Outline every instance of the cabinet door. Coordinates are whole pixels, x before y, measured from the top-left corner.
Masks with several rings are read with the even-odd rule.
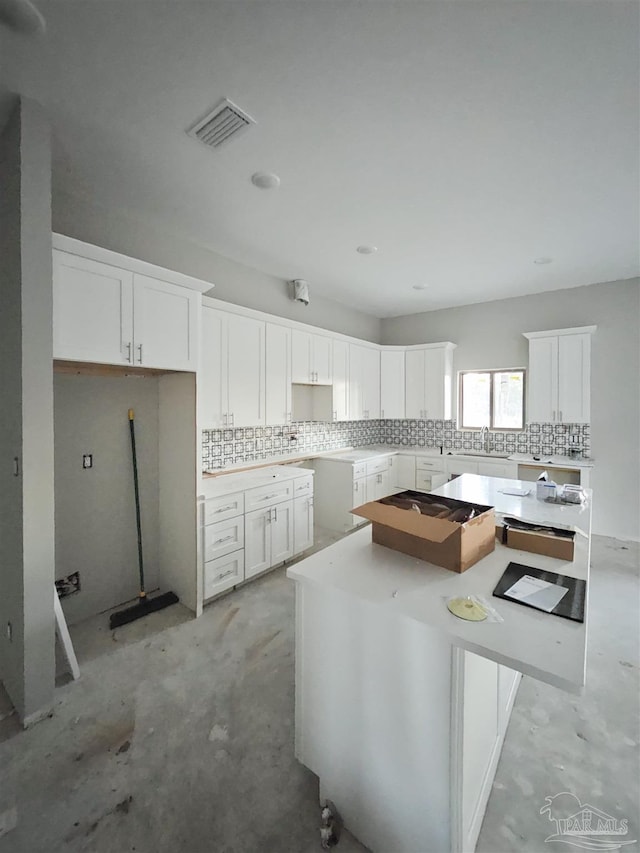
[[[380,352],[376,349],[364,347],[362,353],[362,364],[363,370],[361,379],[363,392],[363,414],[366,419],[378,419],[380,416]]]
[[[363,418],[364,400],[362,379],[363,369],[363,347],[355,345],[349,345],[349,420],[360,420]]]
[[[366,491],[366,478],[363,477],[353,481],[353,486],[351,508],[356,508],[363,505],[367,502]],[[352,526],[360,524],[364,521],[362,518],[354,515],[350,515]]]
[[[134,363],[150,367],[177,370],[196,371],[198,362],[198,310],[200,295],[192,290],[146,276],[134,274],[133,294],[134,344]]]
[[[556,336],[529,339],[529,367],[527,379],[528,385],[528,409],[526,417],[527,422],[552,422],[556,420],[558,408],[558,340]]]
[[[590,334],[580,334],[562,335],[558,337],[558,409],[557,420],[567,423],[588,423],[590,419],[590,348],[591,338]]]
[[[384,351],[380,353],[381,362],[380,369],[380,382],[381,396],[380,405],[381,411],[379,416],[383,419],[400,419],[405,417],[405,351]]]
[[[416,456],[398,455],[396,458],[396,463],[394,473],[394,486],[400,489],[416,489]]]
[[[53,259],[53,358],[116,364],[133,363],[133,276],[130,272],[54,249]]]
[[[265,350],[265,323],[255,319],[229,314],[227,318],[227,354],[229,426],[252,426],[265,424],[265,405],[264,394],[265,372],[264,366]]]
[[[266,353],[265,357],[266,367],[265,394],[266,424],[271,426],[291,422],[291,329],[282,326],[266,323]]]
[[[470,460],[448,458],[446,462],[447,473],[450,475],[460,475],[465,473],[478,474],[478,462]]]
[[[270,521],[272,510],[267,508],[245,514],[245,578],[249,578],[271,567],[271,525]]]
[[[312,379],[311,374],[312,370],[311,363],[311,334],[294,329],[291,332],[291,368],[292,382],[299,383],[309,384]]]
[[[197,387],[200,427],[204,429],[218,428],[227,425],[228,402],[227,396],[226,338],[225,314],[203,305],[201,319],[201,336],[202,344],[200,358],[200,366],[197,377]]]
[[[271,512],[270,532],[271,538],[271,565],[276,565],[293,556],[294,552],[294,507],[293,500],[289,502],[272,507]]]
[[[517,469],[517,464],[506,461],[502,462],[497,462],[479,461],[477,464],[477,472],[479,475],[508,478],[515,477],[515,472]]]
[[[314,536],[313,523],[314,525],[313,496],[309,496],[298,499],[294,501],[294,554],[298,554],[313,546]]]
[[[405,379],[406,401],[406,418],[424,419],[425,401],[425,362],[423,350],[408,350],[405,355]]]
[[[311,335],[311,341],[312,361],[311,368],[314,374],[313,382],[319,384],[331,384],[332,380],[332,339],[328,337],[317,335]]]
[[[434,419],[442,419],[449,416],[445,412],[445,352],[442,348],[425,349],[424,354],[425,386],[425,392],[424,417]]]
[[[339,340],[334,340],[332,344],[333,352],[332,358],[333,364],[333,407],[332,416],[334,421],[344,421],[349,419],[349,346],[346,342]]]

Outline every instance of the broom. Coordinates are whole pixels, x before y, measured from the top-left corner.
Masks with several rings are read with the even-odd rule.
[[[138,549],[139,576],[140,588],[138,602],[134,605],[121,611],[114,612],[110,616],[110,628],[113,629],[132,622],[149,614],[158,611],[178,602],[178,596],[173,592],[165,593],[150,599],[146,596],[145,587],[141,527],[137,461],[134,422],[134,410],[129,408],[128,413],[130,432],[133,467]]]

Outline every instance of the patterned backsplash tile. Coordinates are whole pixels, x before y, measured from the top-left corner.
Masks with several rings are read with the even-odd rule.
[[[202,434],[203,469],[214,469],[242,463],[268,459],[274,456],[294,456],[351,446],[378,445],[432,447],[443,446],[445,450],[483,450],[479,431],[458,431],[453,420],[404,420],[368,420],[330,423],[320,422],[304,422],[275,426],[204,430]],[[581,424],[531,423],[522,432],[489,432],[489,444],[492,449],[509,453],[522,452],[537,455],[566,455],[570,447],[578,447],[586,457],[590,453],[590,426]]]

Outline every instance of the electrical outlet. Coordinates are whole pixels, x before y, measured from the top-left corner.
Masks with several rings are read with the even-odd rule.
[[[92,454],[83,454],[82,463],[84,469],[88,469],[92,468],[93,464],[93,458]]]
[[[56,590],[60,599],[71,595],[81,591],[79,572],[76,571],[65,577],[55,581]]]
[[[12,642],[13,636],[13,631],[12,624],[9,620],[7,623],[6,630],[7,638],[9,642]]]
[[[13,807],[0,813],[0,838],[15,828],[18,822],[18,816],[17,807]]]

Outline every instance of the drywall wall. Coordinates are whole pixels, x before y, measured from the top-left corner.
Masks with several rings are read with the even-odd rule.
[[[68,623],[72,624],[134,598],[138,591],[138,554],[128,409],[134,408],[145,575],[149,592],[158,586],[158,378],[88,376],[56,374],[54,378],[56,580],[79,571],[81,591],[61,600]],[[83,454],[93,454],[93,467],[87,470],[82,467]]]
[[[52,706],[55,674],[54,593],[54,541],[52,333],[50,147],[49,125],[39,105],[20,97],[4,129],[0,144],[0,257],[0,288],[3,300],[0,324],[0,362],[3,416],[0,425],[0,451],[3,462],[0,477],[0,531],[2,574],[2,592],[0,599],[0,676],[25,726],[47,714]]]
[[[287,282],[232,260],[186,239],[167,233],[150,223],[135,220],[116,210],[108,210],[88,200],[70,196],[63,192],[55,192],[53,202],[53,228],[56,232],[214,283],[215,289],[207,294],[218,299],[374,342],[379,342],[381,322],[378,318],[321,297],[321,282],[310,282],[311,302],[307,307],[291,299]],[[305,271],[295,271],[299,278]]]
[[[596,324],[598,328],[592,342],[591,411],[591,454],[596,461],[592,479],[594,494],[593,528],[595,533],[629,539],[640,539],[640,510],[638,488],[640,480],[640,352],[638,338],[640,311],[640,280],[619,281],[382,320],[382,343],[399,345],[449,340],[458,344],[454,354],[454,370],[528,366],[528,343],[521,333]]]

